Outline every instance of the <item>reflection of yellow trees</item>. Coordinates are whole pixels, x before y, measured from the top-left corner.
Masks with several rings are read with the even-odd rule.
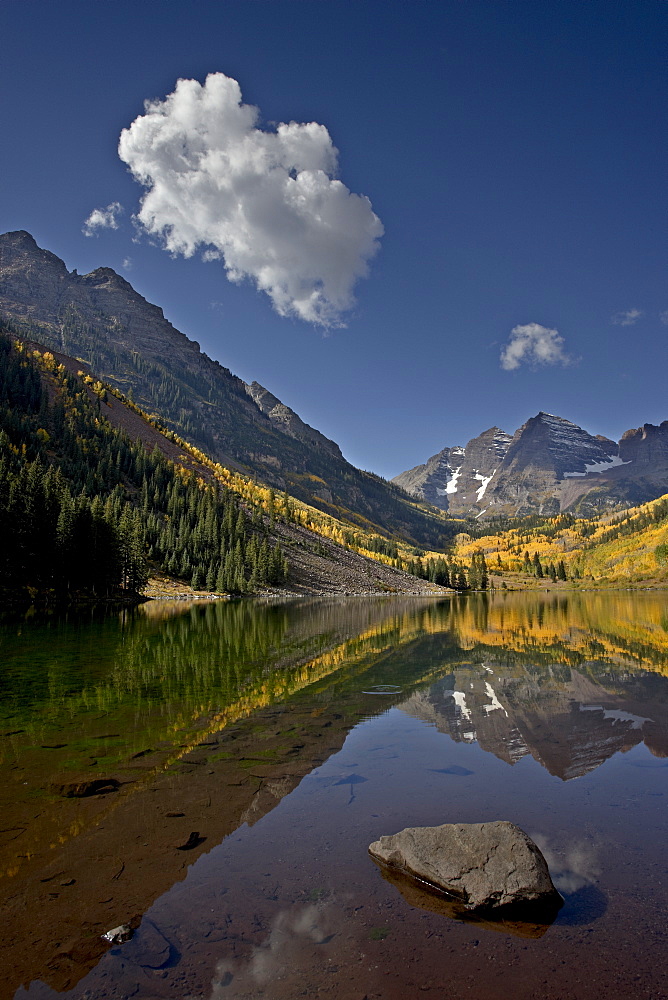
[[[464,651],[481,645],[547,657],[554,662],[572,662],[574,653],[579,658],[605,659],[668,674],[668,624],[665,605],[659,595],[617,594],[570,594],[551,597],[515,595],[453,599],[418,607],[404,608],[372,624],[357,635],[325,649],[314,657],[312,635],[309,652],[293,638],[290,653],[283,655],[282,669],[277,669],[278,633],[268,635],[266,626],[257,630],[249,648],[257,652],[256,642],[263,638],[262,669],[258,672],[240,650],[245,669],[236,669],[228,687],[215,682],[215,665],[209,661],[202,664],[198,682],[203,697],[191,702],[191,723],[207,718],[206,732],[216,731],[273,703],[280,702],[311,686],[341,685],[370,668],[386,655],[391,655],[426,635],[445,634]],[[410,679],[411,686],[442,672],[447,662],[415,664]],[[224,691],[230,700],[216,711],[210,695],[220,698]],[[289,639],[288,623],[282,618],[283,639]],[[157,655],[152,669],[161,670],[162,655]]]
[[[104,669],[82,676],[79,686],[72,668],[72,636],[64,633],[62,649],[53,631],[49,635],[51,661],[43,664],[44,683],[20,724],[34,745],[50,741],[49,734],[76,717],[79,736],[71,751],[73,767],[89,739],[95,748],[101,711],[124,738],[108,746],[107,762],[117,766],[148,746],[181,744],[173,760],[209,734],[308,688],[342,689],[357,676],[384,663],[399,664],[395,654],[426,636],[444,636],[445,644],[432,647],[426,660],[419,652],[405,680],[412,685],[437,674],[478,646],[534,657],[537,664],[602,659],[668,674],[668,613],[661,595],[648,593],[497,594],[421,602],[389,600],[382,602],[314,602],[303,605],[259,605],[248,602],[198,604],[163,621],[143,612],[119,617],[112,631],[109,620],[78,630],[76,651],[79,661],[103,655]]]
[[[425,624],[425,631],[452,632],[462,649],[471,649],[477,645],[492,646],[514,651],[548,654],[551,660],[569,662],[574,654],[597,659],[603,658],[668,674],[668,610],[661,594],[617,593],[572,593],[553,595],[489,595],[439,603]]]
[[[187,717],[193,721],[211,715],[216,727],[247,715],[254,710],[282,700],[344,667],[350,668],[419,635],[420,625],[410,613],[386,614],[355,636],[336,643],[335,622],[313,608],[314,615],[300,620],[299,610],[286,605],[259,607],[245,602],[194,607],[190,613],[163,623],[158,635],[148,645],[141,633],[126,640],[123,658],[116,665],[113,677],[96,692],[100,708],[134,690],[144,698],[155,684],[157,700],[188,705]],[[172,728],[179,728],[187,716],[183,712],[173,717]],[[345,617],[345,608],[338,604],[337,611]]]
[[[245,602],[160,606],[69,627],[46,627],[43,644],[48,649],[39,665],[43,680],[19,725],[14,712],[12,727],[26,732],[7,743],[8,764],[19,758],[35,783],[64,782],[71,767],[78,774],[89,752],[102,753],[107,773],[123,773],[135,752],[154,747],[155,757],[146,758],[123,795],[140,791],[158,772],[175,764],[205,739],[267,707],[294,698],[307,699],[316,712],[337,701],[347,711],[373,711],[385,707],[360,696],[367,684],[392,680],[402,685],[404,694],[494,650],[512,674],[516,665],[571,665],[598,660],[668,674],[668,613],[661,595],[649,593],[497,594],[456,596],[436,601],[386,600],[305,602],[273,605]],[[40,752],[40,743],[66,743],[59,735],[74,722],[77,736],[61,751]],[[2,648],[7,664],[13,658],[9,632]],[[100,732],[120,734],[100,743]],[[7,676],[20,682],[19,671],[8,669]],[[12,703],[12,692],[6,688],[6,707]],[[67,839],[78,832],[68,828],[62,835]],[[99,664],[86,673],[85,663]],[[17,649],[25,641],[17,632]]]
[[[402,612],[404,602],[392,601],[316,602],[297,605],[263,605],[247,602],[194,604],[184,613],[183,605],[163,606],[164,617],[140,611],[118,615],[115,632],[109,633],[111,619],[79,628],[75,642],[78,650],[102,653],[109,666],[104,678],[76,693],[71,688],[72,677],[59,678],[56,665],[72,650],[72,631],[64,630],[61,643],[50,634],[54,669],[52,680],[42,693],[46,701],[30,708],[30,716],[41,716],[12,747],[11,764],[19,753],[24,764],[29,762],[33,783],[44,787],[79,775],[87,759],[80,756],[86,747],[103,752],[106,771],[121,775],[138,749],[161,748],[155,758],[145,758],[145,766],[131,771],[132,781],[120,796],[113,796],[93,822],[119,807],[122,798],[140,793],[160,772],[172,767],[209,737],[275,703],[280,703],[345,671],[362,670],[415,631],[408,628],[411,615]],[[38,747],[45,737],[71,719],[77,719],[77,741],[56,755],[43,756]],[[81,834],[91,820],[61,827],[51,834],[51,848]],[[105,732],[112,728],[121,737],[117,746],[111,736],[100,744],[100,711]],[[21,865],[13,864],[0,875],[15,876]]]
[[[87,741],[97,738],[99,713],[106,713],[105,730],[113,717],[113,729],[123,733],[123,746],[110,745],[107,760],[119,763],[136,751],[163,740],[189,745],[212,726],[217,729],[272,703],[280,701],[338,671],[345,665],[351,669],[417,635],[420,625],[407,609],[414,603],[393,598],[379,601],[313,601],[297,605],[242,602],[194,603],[184,612],[184,605],[161,603],[99,622],[82,623],[75,632],[65,626],[46,630],[31,654],[26,652],[20,635],[16,636],[16,657],[39,660],[38,678],[21,722],[34,745],[49,741],[48,734],[76,717],[79,737],[73,751],[73,764]],[[14,695],[7,690],[6,707],[26,701],[18,689]],[[3,652],[11,662],[14,652],[6,638]],[[8,673],[20,683],[19,670]]]
[[[118,763],[156,741],[191,743],[265,706],[284,700],[312,685],[339,686],[425,636],[447,636],[441,653],[437,645],[430,653],[431,661],[410,663],[410,684],[416,683],[459,659],[461,654],[479,646],[535,656],[537,662],[573,662],[578,659],[605,659],[668,673],[668,611],[660,594],[623,592],[615,593],[496,594],[423,602],[397,600],[265,605],[247,602],[194,603],[185,613],[182,606],[157,605],[166,618],[154,616],[154,607],[79,628],[74,647],[72,634],[64,631],[61,646],[57,630],[44,637],[49,649],[40,663],[41,685],[21,722],[34,744],[49,742],[48,733],[74,717],[81,737],[72,753],[98,734],[100,711],[124,737],[122,746],[108,748]],[[93,672],[71,666],[75,663],[101,663]],[[6,707],[12,704],[12,693],[7,690]]]
[[[203,655],[198,642],[199,661],[191,683],[190,693],[201,695],[190,700],[188,713],[179,712],[171,718],[169,727],[171,735],[179,733],[180,745],[161,766],[167,766],[182,758],[206,738],[272,704],[280,703],[306,689],[324,691],[330,684],[338,686],[366,671],[385,654],[390,654],[418,639],[427,631],[433,608],[400,607],[393,615],[385,606],[386,617],[379,617],[379,609],[369,605],[370,616],[376,621],[359,634],[327,648],[318,655],[304,659],[307,646],[313,651],[313,643],[326,647],[332,636],[310,634],[306,645],[289,633],[289,607],[267,609],[280,612],[283,646],[276,645],[276,632],[268,640],[266,627],[255,627],[255,635],[263,640],[264,650],[260,655],[252,637],[253,630],[239,627],[259,610],[248,604],[207,606],[208,635],[214,638],[214,655]],[[237,643],[239,657],[223,683],[220,667],[229,651],[221,654],[221,646],[227,642],[216,627],[216,620],[224,619],[229,629],[229,611],[236,612],[236,629],[232,630]],[[153,649],[150,664],[144,664],[144,688],[149,677],[175,668],[173,658],[174,642]],[[410,678],[413,685],[428,681],[441,672],[440,665],[427,665],[423,671],[415,670]],[[131,673],[137,669],[131,657],[116,677],[117,693],[127,687],[126,670]],[[189,653],[190,635],[181,636],[180,649]],[[252,650],[252,659],[243,656]]]

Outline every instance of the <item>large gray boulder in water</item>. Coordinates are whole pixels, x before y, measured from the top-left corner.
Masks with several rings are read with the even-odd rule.
[[[464,824],[446,824],[434,827],[408,828],[394,835],[384,836],[370,845],[369,851],[373,858],[455,898],[469,911],[551,904],[561,900],[552,882],[547,864],[537,845],[517,826],[506,820],[486,823]]]

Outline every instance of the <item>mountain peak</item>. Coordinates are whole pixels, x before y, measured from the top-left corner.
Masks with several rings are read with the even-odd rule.
[[[3,272],[9,270],[23,270],[35,264],[57,271],[65,275],[69,274],[66,267],[62,260],[50,251],[40,248],[32,235],[24,229],[0,234],[0,268]]]
[[[565,426],[573,428],[577,428],[579,426],[569,420],[558,415],[552,414],[545,411],[541,411],[531,420],[536,420],[549,426]]]
[[[668,420],[659,427],[648,424],[626,432],[619,444],[601,435],[593,436],[571,420],[540,410],[519,428],[512,438],[497,428],[491,428],[468,442],[465,449],[445,449],[425,464],[400,474],[393,481],[412,494],[428,501],[457,516],[490,514],[521,515],[533,513],[549,516],[574,507],[583,513],[590,514],[652,499],[668,491]]]
[[[268,415],[275,407],[283,405],[281,401],[267,389],[254,379],[253,383],[245,384],[246,391],[262,411],[264,413]]]
[[[19,230],[17,231],[13,231],[0,235],[0,241],[17,246],[20,245],[24,245],[33,249],[40,250],[33,236],[28,232],[24,230]]]
[[[342,458],[339,446],[306,423],[290,408],[257,381],[245,385],[245,390],[260,410],[277,429],[303,443],[323,449],[338,458]]]
[[[115,286],[124,290],[131,292],[135,295],[139,295],[130,283],[123,277],[110,267],[100,267],[85,275],[77,276],[76,271],[72,272],[73,276],[78,277],[81,282],[93,287],[102,285]]]

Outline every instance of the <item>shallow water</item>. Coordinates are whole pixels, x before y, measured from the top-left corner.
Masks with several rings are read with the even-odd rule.
[[[343,1000],[427,996],[484,1000],[666,998],[668,880],[664,846],[668,773],[668,608],[665,594],[623,594],[503,595],[423,601],[399,599],[176,605],[155,602],[131,614],[4,624],[1,634],[0,777],[4,996],[20,998],[268,998],[280,1000],[323,995]],[[387,880],[366,853],[369,842],[404,826],[500,819],[515,821],[540,843],[565,902],[553,925],[541,928],[463,922]],[[131,941],[112,947],[100,935],[124,921],[137,928]]]

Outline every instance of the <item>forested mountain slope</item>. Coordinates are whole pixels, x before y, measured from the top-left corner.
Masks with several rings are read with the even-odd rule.
[[[0,590],[5,598],[55,601],[133,596],[144,588],[150,567],[157,568],[199,590],[236,594],[253,593],[270,587],[300,592],[428,592],[432,587],[401,572],[401,559],[387,557],[388,541],[379,536],[351,532],[332,518],[287,497],[275,498],[274,491],[222,468],[175,436],[151,423],[136,406],[116,396],[72,359],[0,332],[0,522],[4,540],[0,555]]]
[[[450,523],[439,511],[421,507],[400,489],[373,474],[356,469],[344,459],[337,445],[309,426],[258,383],[247,384],[201,352],[198,344],[175,329],[165,318],[161,309],[147,302],[125,280],[109,268],[100,268],[85,276],[69,271],[57,256],[39,248],[30,234],[22,231],[0,235],[0,315],[15,322],[24,336],[86,362],[96,376],[130,396],[147,413],[157,415],[163,423],[229,469],[239,469],[335,516],[367,528],[373,527],[421,545],[441,547],[454,534]]]
[[[517,525],[497,533],[485,533],[484,525],[479,526],[476,538],[465,533],[458,537],[454,550],[456,557],[466,562],[483,552],[491,572],[510,582],[517,575],[533,575],[546,580],[550,577],[565,580],[623,585],[637,583],[668,585],[668,494],[650,502],[615,514],[591,519],[575,517],[567,513],[548,519],[533,517],[518,520]]]

